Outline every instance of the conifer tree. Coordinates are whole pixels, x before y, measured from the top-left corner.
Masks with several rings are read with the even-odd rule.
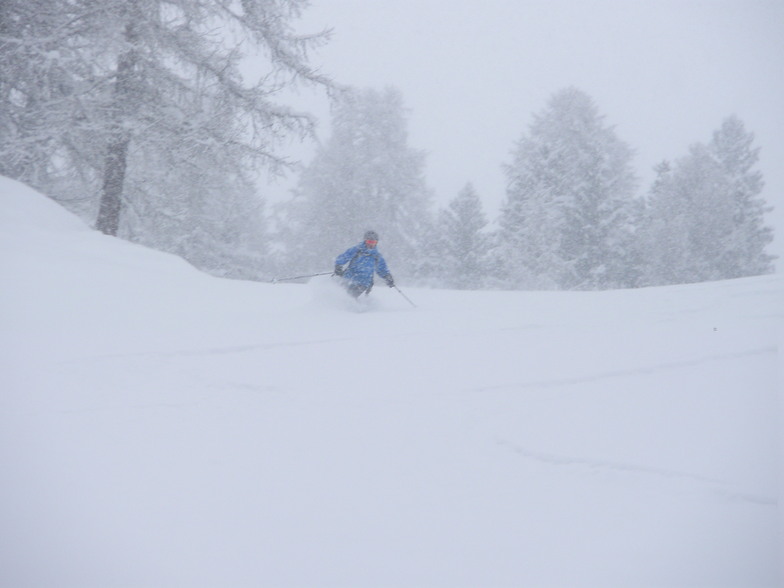
[[[516,143],[512,163],[506,166],[508,181],[507,196],[499,221],[501,229],[500,255],[507,263],[507,286],[515,288],[595,289],[627,286],[630,279],[627,270],[624,249],[631,239],[633,221],[635,176],[631,168],[631,149],[615,135],[614,129],[606,126],[593,101],[585,94],[574,87],[555,93],[543,112],[535,116],[528,133]]]
[[[397,276],[416,277],[422,272],[417,263],[422,259],[419,249],[429,226],[430,193],[424,181],[424,154],[408,145],[406,113],[400,91],[390,87],[381,91],[370,89],[348,91],[335,103],[330,136],[301,174],[294,198],[287,208],[284,237],[292,264],[304,271],[316,271],[331,267],[334,257],[349,246],[359,242],[365,230],[372,229],[381,235],[380,247]]]
[[[724,120],[720,129],[714,132],[709,148],[712,155],[718,163],[727,185],[732,220],[730,234],[724,237],[725,249],[719,263],[723,277],[729,278],[772,273],[774,256],[766,253],[765,248],[773,241],[773,229],[765,224],[765,215],[773,210],[761,196],[764,185],[762,173],[754,168],[759,158],[759,148],[752,147],[754,135],[746,130],[741,120],[733,115]]]
[[[753,169],[758,159],[758,149],[752,147],[753,135],[746,132],[742,122],[735,117],[728,117],[714,134],[710,144],[694,144],[686,156],[678,160],[672,169],[662,168],[648,196],[644,226],[642,231],[644,284],[654,285],[708,281],[763,274],[772,271],[773,256],[766,254],[764,249],[772,240],[772,229],[764,225],[764,214],[770,210],[760,196],[763,185],[761,173]]]
[[[488,259],[489,237],[484,231],[488,223],[479,197],[471,183],[467,183],[445,209],[440,210],[436,231],[437,235],[433,240],[437,254],[437,265],[434,269],[440,277],[439,283],[441,287],[460,289],[480,289],[488,283]]]
[[[689,269],[689,256],[688,233],[686,226],[689,215],[684,201],[676,196],[673,166],[668,161],[664,161],[655,167],[656,177],[649,192],[647,204],[638,234],[638,247],[640,263],[640,285],[674,284],[682,280],[681,275]]]

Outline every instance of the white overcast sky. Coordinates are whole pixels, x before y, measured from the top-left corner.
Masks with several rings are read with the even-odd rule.
[[[495,219],[506,185],[501,165],[509,160],[513,145],[554,92],[571,85],[589,94],[618,136],[636,150],[635,164],[644,192],[652,180],[652,167],[663,159],[673,160],[686,154],[691,143],[708,141],[725,117],[735,113],[756,136],[755,145],[762,148],[759,168],[766,178],[765,198],[778,209],[770,219],[784,233],[781,196],[784,192],[784,0],[313,0],[296,27],[302,33],[332,28],[332,40],[313,54],[310,61],[341,84],[379,89],[390,84],[401,91],[409,113],[409,146],[427,152],[426,178],[440,204],[452,199],[467,181],[472,182],[485,203],[489,219]],[[326,140],[330,131],[326,100],[305,92],[297,100],[297,106],[312,111],[321,119],[319,136]],[[293,154],[307,162],[313,150],[307,146],[295,148]],[[774,252],[784,255],[784,235],[779,235]]]

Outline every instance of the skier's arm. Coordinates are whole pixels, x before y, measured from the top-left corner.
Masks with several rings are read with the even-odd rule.
[[[389,287],[394,287],[394,279],[389,271],[385,261],[383,257],[379,253],[378,258],[378,263],[376,269],[377,273],[384,279]]]
[[[358,248],[359,247],[355,246],[350,248],[336,258],[335,263],[336,267],[344,265],[351,260],[356,253]]]

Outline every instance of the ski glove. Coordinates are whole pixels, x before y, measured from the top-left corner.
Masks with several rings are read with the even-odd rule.
[[[390,288],[394,287],[395,285],[392,275],[390,274],[384,278],[387,284]]]
[[[338,265],[335,266],[334,274],[337,276],[343,276],[344,272],[344,270],[342,266]]]

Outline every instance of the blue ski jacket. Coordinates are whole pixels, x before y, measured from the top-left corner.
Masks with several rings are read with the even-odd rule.
[[[377,249],[367,247],[363,242],[356,246],[350,248],[336,258],[335,266],[343,266],[349,264],[343,276],[348,281],[368,287],[372,285],[374,272],[378,273],[380,277],[386,279],[391,276],[383,257]]]

